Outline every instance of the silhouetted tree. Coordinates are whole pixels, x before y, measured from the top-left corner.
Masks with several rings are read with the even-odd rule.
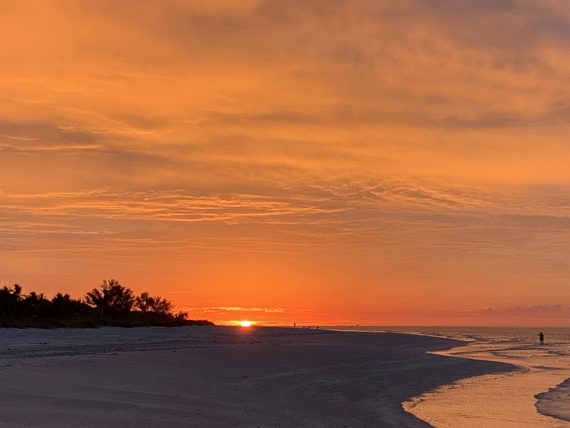
[[[210,322],[203,320],[187,320],[187,314],[182,312],[175,315],[171,312],[172,304],[164,298],[151,296],[145,292],[135,298],[132,290],[121,285],[118,281],[112,279],[103,282],[102,286],[87,293],[84,301],[71,298],[69,294],[58,293],[50,300],[45,297],[43,293],[30,292],[27,296],[22,294],[22,288],[18,285],[0,288],[0,327],[38,327],[42,328],[65,327],[94,327],[103,325],[132,327],[153,325],[168,326],[193,325],[210,325]]]
[[[186,312],[180,311],[173,317],[177,320],[180,321],[184,321],[188,319],[188,313]],[[201,320],[201,324],[202,322],[204,325],[208,324],[212,324],[207,321],[203,320]]]
[[[70,295],[68,294],[57,293],[51,300],[52,310],[55,315],[60,316],[67,316],[75,314],[84,314],[88,313],[91,309],[88,305],[76,299],[72,299]]]
[[[51,312],[51,302],[47,299],[45,297],[43,293],[38,294],[34,290],[27,295],[23,297],[20,301],[21,310],[24,316],[33,316],[37,317],[45,316]]]
[[[117,280],[112,279],[108,281],[105,280],[99,289],[96,288],[86,294],[85,299],[88,304],[96,308],[101,315],[110,314],[125,314],[130,312],[134,303],[134,294],[131,289],[128,288],[121,285]]]
[[[66,293],[67,294],[63,294],[59,292],[52,298],[52,305],[57,308],[62,312],[67,310],[66,309],[71,305],[72,300],[70,295]]]
[[[135,298],[135,308],[139,309],[143,314],[148,312],[161,315],[165,315],[170,313],[172,306],[171,302],[163,298],[159,297],[154,297],[150,296],[148,292],[144,292]]]
[[[11,315],[15,314],[18,304],[21,299],[21,294],[22,288],[17,283],[11,287],[3,287],[0,291],[0,311],[4,314]]]

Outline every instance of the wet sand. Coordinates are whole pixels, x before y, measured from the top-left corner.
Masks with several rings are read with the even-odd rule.
[[[512,367],[501,363],[454,358],[426,353],[447,349],[462,343],[454,340],[399,334],[378,334],[268,328],[245,329],[226,327],[184,327],[180,328],[105,328],[90,330],[0,330],[0,394],[0,425],[12,427],[26,426],[63,427],[87,426],[252,427],[420,427],[429,426],[403,409],[401,403],[411,397],[463,378],[508,370]]]
[[[570,375],[570,350],[567,345],[551,345],[500,343],[489,344],[476,341],[465,346],[436,353],[443,355],[485,361],[494,361],[516,364],[520,369],[511,373],[486,375],[462,380],[427,393],[405,404],[405,408],[423,420],[437,427],[472,428],[498,426],[506,428],[555,428],[570,427],[570,409],[567,383],[563,383]]]

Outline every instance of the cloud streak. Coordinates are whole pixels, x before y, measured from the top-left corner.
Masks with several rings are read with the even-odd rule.
[[[564,285],[570,277],[570,267],[563,257],[570,249],[568,135],[570,10],[564,1],[407,1],[390,3],[373,1],[126,1],[122,2],[46,1],[36,8],[25,2],[8,2],[0,20],[0,94],[0,281],[12,281],[26,265],[24,280],[39,286],[44,275],[75,290],[80,278],[95,279],[107,272],[161,290],[172,282],[178,306],[305,309],[319,305],[319,295],[333,299],[325,312],[353,320],[375,300],[379,321],[390,306],[411,314],[417,301],[431,307],[529,307],[536,299],[546,306],[568,297]],[[184,292],[196,286],[195,302]],[[549,291],[544,298],[537,284]]]

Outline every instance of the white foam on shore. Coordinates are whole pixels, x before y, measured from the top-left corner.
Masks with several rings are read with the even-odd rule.
[[[479,376],[458,381],[451,385],[444,386],[403,403],[403,408],[421,419],[436,427],[451,427],[455,428],[468,427],[528,427],[539,428],[570,427],[570,422],[564,419],[570,419],[568,395],[554,389],[549,395],[544,393],[560,384],[570,377],[570,346],[563,344],[557,344],[541,346],[537,344],[515,344],[506,342],[494,342],[474,341],[464,346],[436,353],[443,355],[479,360],[503,362],[518,365],[520,370],[510,373]],[[543,400],[549,400],[548,405],[544,407]]]
[[[570,422],[570,379],[566,379],[565,381],[546,392],[537,395],[537,409],[543,414],[565,420]]]

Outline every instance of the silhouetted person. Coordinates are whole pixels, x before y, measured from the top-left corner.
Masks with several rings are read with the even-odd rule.
[[[538,334],[539,340],[541,345],[544,345],[544,333],[542,331]]]

